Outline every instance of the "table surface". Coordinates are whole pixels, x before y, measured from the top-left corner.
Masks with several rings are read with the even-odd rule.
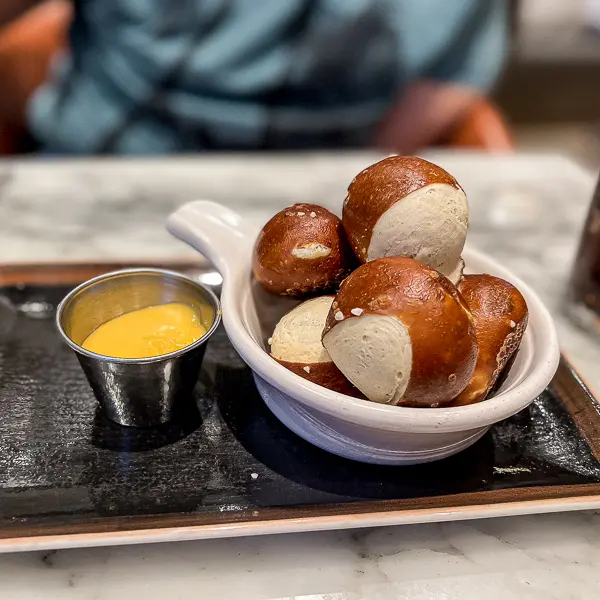
[[[187,598],[201,594],[202,598],[336,600],[378,598],[489,600],[596,598],[600,589],[600,512],[587,512],[507,518],[365,530],[20,554],[0,556],[0,598],[108,599],[122,595],[133,598]],[[294,202],[316,202],[339,212],[348,183],[357,172],[380,157],[374,153],[223,156],[161,160],[30,161],[0,162],[0,262],[21,262],[138,259],[162,261],[195,256],[192,251],[164,232],[164,218],[182,202],[206,197],[229,205],[259,224],[281,208]],[[600,345],[568,322],[561,313],[562,295],[594,185],[594,176],[563,157],[548,155],[498,156],[436,152],[425,155],[451,171],[467,191],[471,211],[468,243],[492,255],[538,291],[555,317],[562,347],[592,387],[600,390]]]

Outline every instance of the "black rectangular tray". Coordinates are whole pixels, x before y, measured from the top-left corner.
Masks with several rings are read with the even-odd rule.
[[[255,388],[251,373],[231,346],[222,328],[211,340],[195,395],[197,409],[182,421],[154,429],[131,429],[117,426],[103,417],[72,351],[61,341],[54,324],[54,307],[76,283],[103,272],[130,265],[76,265],[0,266],[0,551],[139,542],[405,523],[600,507],[600,416],[597,402],[564,358],[551,385],[528,409],[497,425],[471,448],[454,457],[433,464],[410,467],[378,467],[345,460],[315,448],[290,432],[267,410]],[[207,272],[203,265],[165,265],[198,276]]]

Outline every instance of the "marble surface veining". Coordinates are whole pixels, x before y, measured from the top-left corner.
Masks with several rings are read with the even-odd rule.
[[[239,600],[422,600],[551,600],[596,599],[600,588],[600,515],[584,512],[484,520],[459,523],[418,525],[366,530],[190,542],[141,546],[68,550],[0,556],[0,598],[41,599],[47,600],[141,598],[152,600],[186,600],[190,598]]]
[[[333,600],[381,599],[575,599],[600,597],[600,512],[532,516],[366,530],[50,552],[39,552],[0,556],[0,597],[81,599],[136,598],[193,598]],[[359,170],[379,158],[365,153],[341,155],[232,156],[172,159],[167,161],[60,161],[0,163],[0,262],[131,259],[162,260],[195,256],[193,252],[164,232],[164,219],[179,203],[207,197],[235,208],[260,225],[275,211],[294,202],[317,202],[339,213],[348,183]],[[592,386],[600,390],[600,344],[574,328],[561,314],[562,295],[594,184],[594,176],[561,157],[537,155],[495,156],[437,153],[427,156],[453,173],[466,190],[471,210],[469,244],[487,252],[526,281],[541,295],[556,319],[562,346]]]

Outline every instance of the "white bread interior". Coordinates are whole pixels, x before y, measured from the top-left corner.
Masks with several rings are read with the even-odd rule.
[[[461,255],[466,239],[468,223],[468,205],[465,193],[460,189],[448,184],[437,183],[428,185],[413,192],[401,199],[383,213],[374,226],[367,254],[368,262],[386,256],[408,256],[432,267],[456,283],[461,279],[456,277],[460,270]]]
[[[387,404],[397,404],[402,398],[408,386],[412,367],[412,344],[408,330],[397,318],[390,316],[366,314],[362,316],[347,318],[337,324],[324,336],[323,343],[331,358],[340,371],[371,401]]]
[[[324,347],[321,340],[327,317],[334,299],[332,296],[323,296],[306,301],[299,305],[281,319],[275,328],[271,341],[271,354],[276,360],[307,364],[331,362],[331,358]]]

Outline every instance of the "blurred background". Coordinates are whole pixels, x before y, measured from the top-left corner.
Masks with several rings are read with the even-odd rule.
[[[429,146],[473,147],[491,151],[523,150],[561,152],[592,168],[600,163],[600,0],[425,0],[421,2],[386,0],[321,1],[317,0],[175,0],[1,0],[0,9],[0,155],[8,156],[26,153],[80,155],[117,154],[167,154],[240,150],[300,150],[317,148],[370,147],[411,154]]]
[[[505,72],[494,94],[495,99],[506,115],[514,133],[517,147],[537,151],[549,150],[568,154],[590,167],[597,167],[600,162],[600,2],[593,0],[520,0],[512,3],[513,35],[511,52]]]

